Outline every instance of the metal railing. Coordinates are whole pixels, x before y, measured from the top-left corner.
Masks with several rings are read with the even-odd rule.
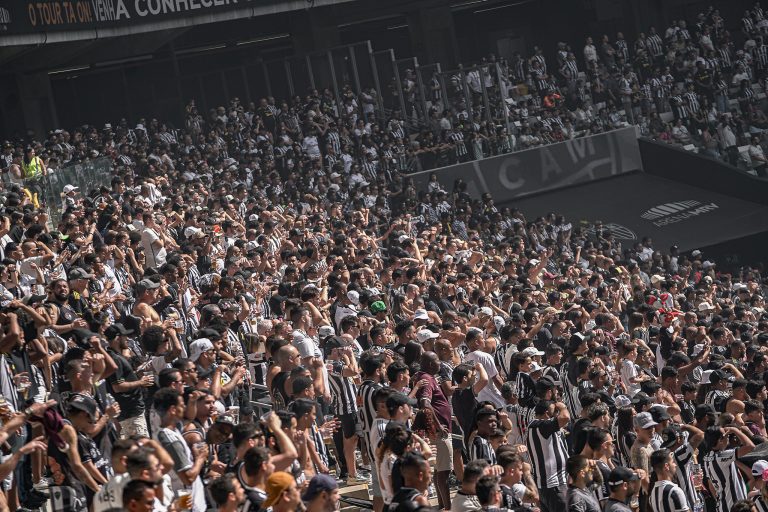
[[[97,189],[103,185],[111,188],[111,180],[113,176],[112,167],[112,160],[108,157],[97,157],[97,158],[67,165],[46,175],[43,179],[43,193],[50,221],[55,226],[61,218],[63,199],[63,190],[66,185],[73,185],[79,188],[82,194],[86,194],[93,189]]]

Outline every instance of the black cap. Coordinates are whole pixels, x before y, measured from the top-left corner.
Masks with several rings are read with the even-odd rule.
[[[695,409],[694,418],[698,420],[710,414],[714,416],[716,412],[713,406],[709,404],[698,404]]]
[[[104,332],[105,337],[109,340],[113,340],[119,336],[127,336],[135,333],[134,331],[126,328],[126,327],[119,323],[116,323],[109,326]]]
[[[635,471],[623,466],[616,466],[610,473],[608,480],[608,485],[614,487],[626,482],[636,481],[640,479],[638,475]]]
[[[732,382],[736,379],[734,376],[722,370],[714,370],[709,378],[710,383],[714,384],[719,383],[722,379],[728,382]]]
[[[666,409],[663,405],[653,405],[649,410],[652,416],[654,421],[658,422],[664,421],[671,420],[671,416],[668,413]]]
[[[646,405],[652,402],[650,398],[645,392],[641,391],[636,393],[632,399],[632,405],[637,406],[635,407],[642,406]]]
[[[341,348],[347,346],[346,341],[342,338],[338,336],[331,336],[327,338],[323,346],[324,353],[328,356],[334,348]]]
[[[69,400],[67,404],[68,409],[74,409],[88,413],[91,419],[96,419],[97,405],[94,399],[84,394],[74,394]]]
[[[669,448],[674,445],[677,441],[678,437],[680,433],[679,429],[675,426],[670,426],[664,428],[661,433],[661,440],[662,438],[661,448]]]
[[[550,376],[543,376],[535,383],[535,387],[536,393],[543,393],[549,390],[557,387],[558,383],[553,380]]]
[[[650,395],[654,394],[661,388],[660,384],[654,381],[646,381],[641,383],[641,391],[645,393],[650,396]]]
[[[417,404],[417,400],[406,395],[403,393],[397,392],[392,394],[387,398],[386,403],[386,407],[389,409],[394,409],[400,406],[405,405],[409,405],[414,408]]]

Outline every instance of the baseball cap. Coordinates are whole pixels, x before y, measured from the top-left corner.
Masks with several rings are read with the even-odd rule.
[[[160,283],[150,279],[146,278],[138,281],[138,290],[151,290],[156,289],[160,287]]]
[[[320,338],[325,338],[329,336],[334,336],[335,334],[335,330],[333,326],[325,325],[324,326],[320,326],[318,330],[318,334]]]
[[[768,461],[762,460],[757,460],[752,466],[751,471],[753,477],[761,477],[768,468]]]
[[[531,357],[536,356],[541,356],[545,354],[545,352],[539,350],[535,347],[526,347],[522,352],[523,355]]]
[[[640,391],[635,394],[632,398],[632,405],[638,408],[651,403],[651,398],[644,392]]]
[[[478,315],[493,316],[493,310],[489,307],[485,306],[478,309],[477,314]]]
[[[428,312],[424,309],[417,309],[414,314],[414,320],[429,320]]]
[[[348,292],[347,293],[347,297],[354,305],[358,305],[359,303],[359,293],[353,290]]]
[[[617,395],[614,399],[614,403],[617,408],[619,408],[628,407],[632,405],[632,400],[626,395]]]
[[[282,495],[295,481],[292,475],[283,471],[278,471],[273,473],[268,477],[266,485],[266,491],[267,497],[263,504],[264,508],[270,507],[275,504]]]
[[[680,433],[679,429],[675,426],[670,426],[664,428],[661,433],[661,440],[662,438],[661,448],[669,448],[674,445],[677,441],[678,437]]]
[[[409,405],[414,408],[417,404],[417,400],[408,396],[403,393],[395,392],[388,397],[386,401],[386,405],[388,409],[394,409],[400,406],[405,405]]]
[[[698,311],[701,312],[709,311],[714,309],[712,305],[708,302],[704,301],[705,302],[701,302],[698,306]]]
[[[189,359],[195,363],[199,358],[202,353],[210,350],[214,349],[213,343],[207,338],[201,338],[193,341],[189,346]]]
[[[724,380],[728,382],[732,382],[736,379],[734,376],[729,374],[722,370],[714,370],[709,378],[710,383],[715,384],[719,383],[720,381]]]
[[[387,310],[386,304],[382,301],[374,301],[370,306],[370,311],[375,314],[381,312],[386,312]]]
[[[96,419],[97,405],[94,399],[86,395],[77,393],[73,395],[69,400],[67,405],[68,409],[74,409],[88,413],[91,419]]]
[[[116,337],[124,335],[125,336],[130,335],[135,333],[132,329],[128,329],[120,323],[116,323],[111,325],[106,329],[104,333],[105,337],[109,340],[114,340]]]
[[[75,267],[70,270],[68,274],[69,280],[86,279],[91,279],[95,276],[87,272],[83,269],[79,267]]]
[[[667,411],[667,407],[663,405],[653,405],[649,410],[654,421],[658,423],[665,421],[672,419],[671,418]]]
[[[658,423],[654,421],[652,415],[648,412],[641,412],[635,416],[633,422],[635,427],[643,429],[649,428],[657,425]]]
[[[626,467],[622,466],[616,466],[610,473],[608,480],[608,485],[613,486],[617,486],[621,484],[621,483],[635,481],[639,480],[639,477],[636,472]]]
[[[70,184],[63,186],[63,192],[66,194],[79,190],[79,187]]]
[[[417,332],[416,335],[417,340],[419,343],[423,343],[431,339],[439,338],[439,335],[430,330],[426,329],[422,329]]]
[[[335,479],[325,474],[316,474],[311,480],[302,498],[305,502],[310,501],[324,491],[330,492],[338,488],[338,485]]]
[[[698,420],[708,415],[715,415],[715,410],[713,406],[709,404],[698,404],[695,409],[694,418]]]
[[[499,331],[504,327],[506,322],[505,321],[503,317],[497,315],[493,317],[493,322],[495,327],[497,331]]]

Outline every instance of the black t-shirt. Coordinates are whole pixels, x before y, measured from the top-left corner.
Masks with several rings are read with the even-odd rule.
[[[451,402],[454,413],[462,430],[466,433],[470,433],[470,426],[474,416],[474,410],[478,403],[474,390],[470,386],[463,389],[456,388],[451,398]]]
[[[145,407],[143,396],[142,388],[140,387],[121,393],[114,390],[114,385],[124,382],[135,382],[140,380],[131,365],[125,357],[111,350],[108,352],[118,367],[115,372],[107,378],[107,383],[108,389],[120,406],[121,412],[118,418],[119,422],[129,418],[136,417],[144,413]]]
[[[551,342],[553,337],[548,327],[542,327],[538,333],[534,341],[534,345],[539,351],[544,351]]]
[[[570,438],[571,440],[571,454],[580,454],[587,442],[587,433],[586,428],[592,425],[589,420],[585,418],[580,418],[574,423]]]
[[[108,479],[112,476],[113,471],[110,463],[104,456],[94,440],[82,432],[78,432],[78,449],[82,463],[86,463],[92,461],[97,470],[106,478]]]
[[[386,512],[409,512],[417,510],[420,506],[415,500],[420,493],[417,489],[406,487],[400,487],[397,492],[393,496],[391,502]]]

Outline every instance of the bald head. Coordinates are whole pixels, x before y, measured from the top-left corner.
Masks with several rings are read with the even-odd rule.
[[[299,353],[297,348],[291,345],[285,345],[279,349],[276,355],[276,359],[283,371],[291,370],[299,365]]]
[[[433,352],[429,351],[422,353],[420,360],[421,370],[429,374],[434,375],[439,371],[440,365],[438,356]]]

